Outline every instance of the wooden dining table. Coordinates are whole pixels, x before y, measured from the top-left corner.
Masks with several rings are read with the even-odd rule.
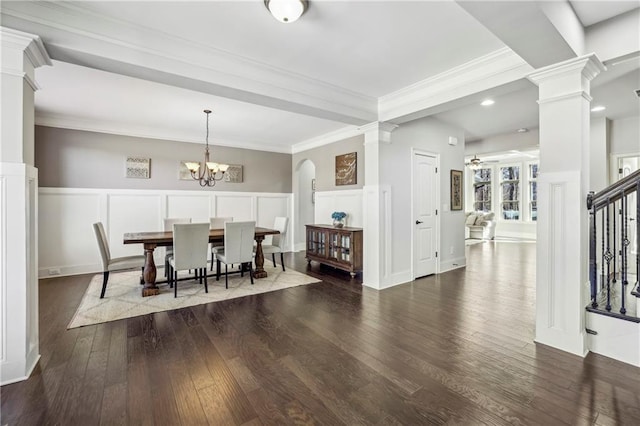
[[[152,296],[159,294],[159,290],[156,284],[156,275],[157,271],[154,259],[154,251],[156,247],[173,246],[173,235],[172,231],[161,231],[159,232],[147,232],[125,233],[123,243],[126,244],[143,244],[144,249],[145,261],[143,274],[144,286],[142,289],[142,297]],[[262,242],[267,235],[273,235],[281,233],[278,230],[259,227],[255,227],[256,252],[255,257],[255,269],[254,278],[263,278],[267,277],[267,273],[264,269],[264,256],[262,248]],[[209,243],[224,243],[224,229],[210,229],[209,234]]]

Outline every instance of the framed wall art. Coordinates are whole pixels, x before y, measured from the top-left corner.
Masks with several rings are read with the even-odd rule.
[[[127,157],[125,164],[125,178],[133,178],[150,179],[150,158],[131,157]]]
[[[463,172],[460,170],[451,170],[450,175],[450,185],[451,193],[450,208],[452,211],[461,210],[463,209]]]
[[[189,169],[187,168],[186,163],[193,162],[197,163],[197,161],[180,161],[178,167],[178,179],[181,180],[194,180]],[[200,169],[199,172],[201,171]]]
[[[335,186],[348,185],[352,185],[357,183],[357,152],[354,152],[346,154],[335,156]]]
[[[243,183],[243,165],[229,165],[229,167],[225,173],[224,180],[225,182],[236,183]]]

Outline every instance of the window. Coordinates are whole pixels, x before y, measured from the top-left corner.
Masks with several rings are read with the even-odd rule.
[[[507,166],[505,167],[500,167],[500,181],[502,198],[501,211],[502,219],[507,220],[520,220],[520,199],[519,195],[520,177],[520,166]]]
[[[491,169],[489,168],[473,170],[474,203],[474,209],[477,211],[482,211],[487,212],[491,211]]]
[[[529,209],[530,217],[532,221],[537,221],[537,182],[538,168],[538,164],[529,164]]]

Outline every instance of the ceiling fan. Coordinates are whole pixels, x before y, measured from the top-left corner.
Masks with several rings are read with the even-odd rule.
[[[468,161],[465,165],[474,170],[481,168],[483,163],[494,163],[499,161],[497,160],[487,160],[483,161],[478,158],[475,154],[474,157]]]

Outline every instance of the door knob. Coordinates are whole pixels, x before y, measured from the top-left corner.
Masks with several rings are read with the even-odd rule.
[[[422,221],[416,220],[415,223],[417,225],[423,223]]]

